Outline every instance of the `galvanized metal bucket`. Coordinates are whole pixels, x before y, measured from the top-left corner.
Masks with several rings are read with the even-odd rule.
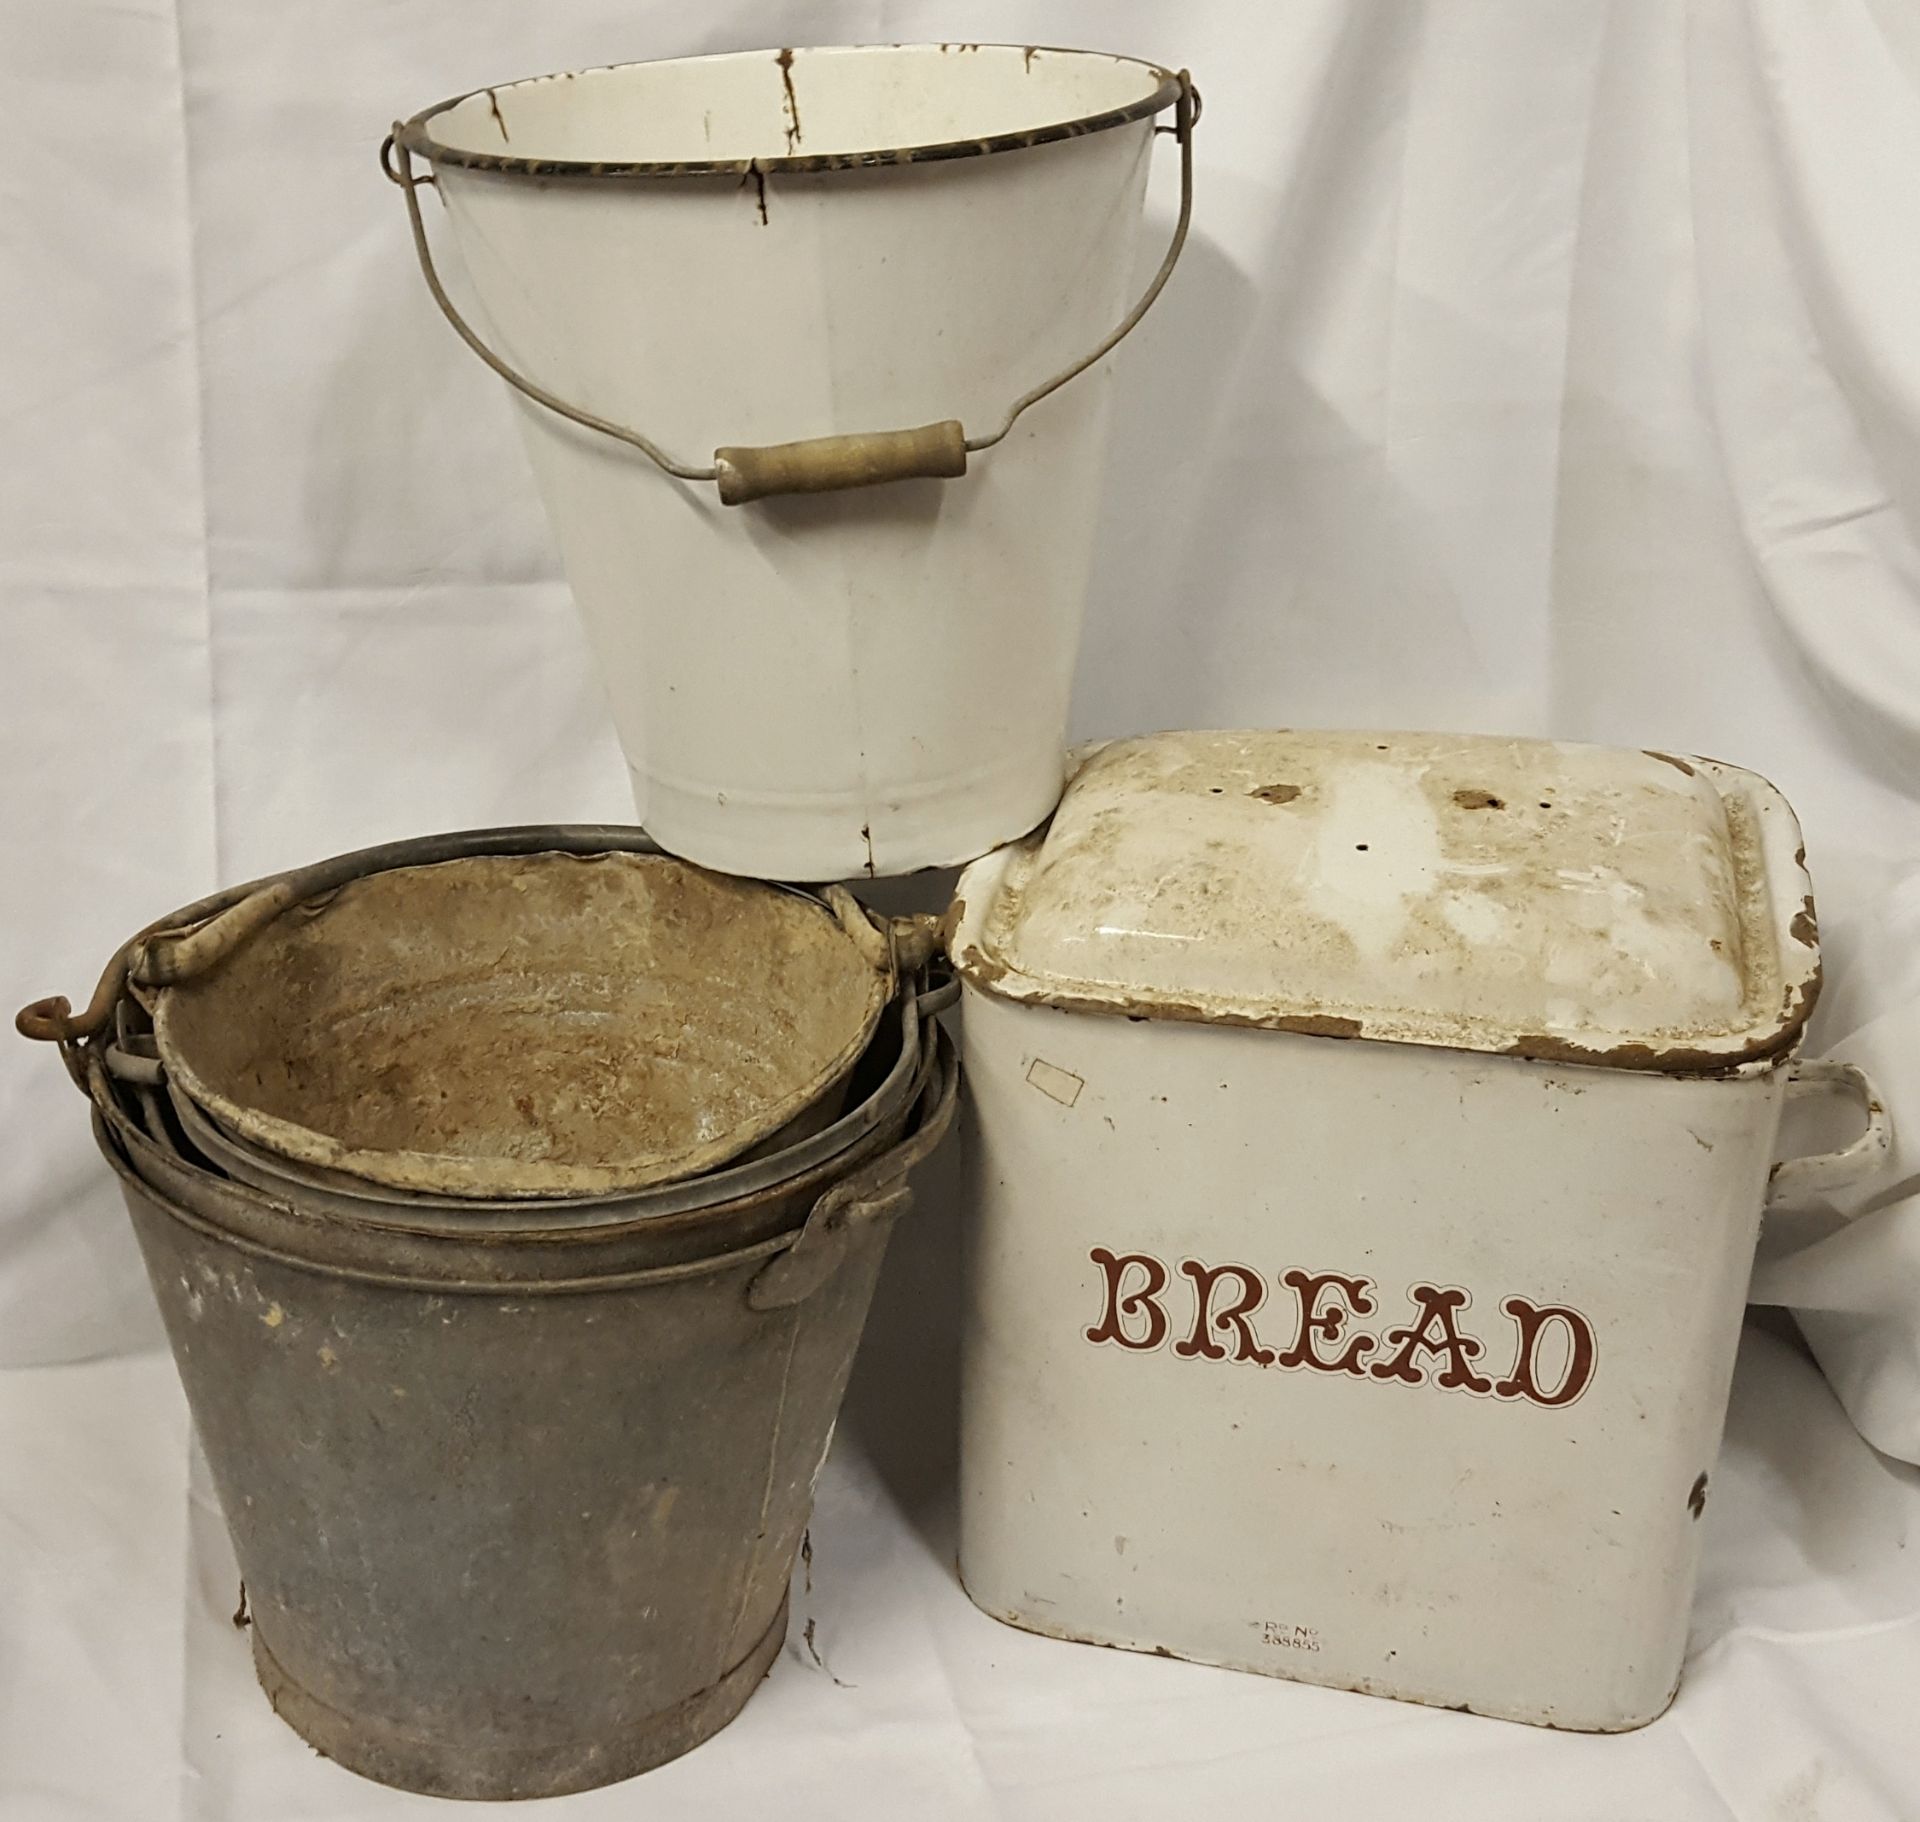
[[[641,819],[671,851],[729,872],[805,881],[894,874],[968,859],[1042,821],[1062,789],[1063,739],[1091,554],[1109,391],[1100,363],[1152,303],[1177,259],[1190,216],[1194,93],[1185,75],[1129,58],[1028,46],[950,44],[783,49],[591,70],[477,90],[395,125],[382,159],[403,190],[428,287],[469,346],[516,390],[529,456],[607,681]],[[1129,296],[1155,120],[1170,115],[1182,154],[1182,206],[1168,253],[1144,294]],[[463,318],[434,270],[419,194],[429,182],[445,207],[483,327]]]
[[[127,985],[177,938],[256,900],[259,885],[203,900],[128,944],[81,1015],[45,1001],[20,1017],[30,1035],[59,1037],[69,1069],[93,1099],[95,1139],[118,1175],[246,1581],[256,1669],[278,1713],[319,1749],[364,1776],[430,1794],[491,1799],[559,1794],[628,1777],[688,1750],[738,1713],[783,1640],[788,1579],[892,1221],[910,1204],[909,1173],[946,1132],[958,1091],[958,1060],[911,995],[834,1146],[812,1139],[714,1175],[709,1193],[679,1183],[597,1203],[511,1202],[485,1209],[258,1189],[222,1175],[184,1139],[139,1039],[139,1012]],[[633,832],[526,830],[443,838],[443,845],[595,845]],[[350,871],[394,848],[325,864]]]

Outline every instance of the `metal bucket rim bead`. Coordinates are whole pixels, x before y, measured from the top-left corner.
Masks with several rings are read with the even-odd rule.
[[[911,1201],[906,1179],[923,1158],[939,1144],[951,1123],[958,1095],[959,1063],[951,1036],[936,1026],[936,1040],[922,1059],[917,1100],[904,1135],[848,1172],[836,1175],[832,1159],[789,1187],[796,1192],[819,1188],[805,1217],[782,1233],[669,1263],[558,1277],[542,1272],[482,1279],[389,1270],[363,1261],[325,1258],[240,1233],[200,1209],[191,1209],[141,1171],[115,1130],[119,1123],[134,1127],[124,1109],[91,1106],[95,1142],[126,1190],[147,1201],[171,1220],[237,1251],[312,1275],[442,1295],[472,1295],[511,1299],[602,1292],[687,1281],[754,1264],[766,1271],[787,1260],[779,1296],[754,1295],[756,1308],[788,1308],[833,1274],[841,1236],[850,1222],[894,1217]],[[294,1203],[211,1174],[181,1158],[180,1170],[209,1177],[224,1197],[284,1219],[320,1246],[348,1225],[335,1217],[305,1214]],[[503,1261],[548,1237],[535,1229],[524,1234],[488,1234],[489,1253]],[[383,1236],[393,1244],[454,1239],[446,1234],[394,1229]],[[718,1226],[719,1210],[702,1210]],[[159,1143],[134,1129],[144,1144]],[[626,1232],[646,1225],[625,1223]]]
[[[484,1228],[538,1225],[547,1234],[637,1219],[656,1220],[704,1212],[792,1183],[852,1151],[912,1093],[933,1014],[957,997],[959,983],[951,981],[926,990],[911,984],[896,999],[900,1017],[900,1050],[881,1081],[829,1126],[790,1145],[703,1174],[621,1193],[546,1199],[485,1200],[377,1185],[267,1153],[224,1129],[212,1114],[168,1084],[172,1109],[188,1139],[237,1183],[276,1199],[294,1198],[345,1219],[422,1234],[444,1231],[430,1218],[441,1217],[447,1234],[472,1234]],[[126,1070],[125,1054],[110,1046],[101,1056],[106,1075],[117,1078]],[[244,1169],[233,1170],[235,1153]]]
[[[547,1279],[602,1281],[631,1272],[684,1264],[790,1236],[805,1223],[811,1206],[841,1179],[865,1171],[899,1142],[912,1120],[908,1104],[844,1153],[775,1186],[693,1213],[611,1220],[590,1227],[432,1228],[341,1213],[318,1206],[296,1191],[285,1196],[239,1184],[203,1166],[180,1141],[146,1091],[118,1092],[95,1074],[102,1089],[91,1108],[135,1178],[215,1231],[255,1245],[288,1264],[303,1260],[319,1276],[427,1280],[503,1290]],[[915,1105],[935,1075],[936,1050],[929,1046],[914,1073]]]
[[[999,445],[1026,411],[1100,362],[1129,335],[1156,301],[1182,255],[1191,223],[1194,180],[1193,132],[1202,108],[1191,75],[1116,54],[1026,46],[941,45],[829,46],[805,54],[922,56],[932,51],[1018,53],[1027,69],[1042,54],[1128,66],[1156,78],[1151,92],[1112,110],[978,138],[882,150],[686,162],[542,160],[446,147],[428,135],[425,123],[484,94],[504,133],[498,95],[523,86],[567,81],[566,73],[470,91],[394,125],[379,149],[382,170],[402,191],[417,259],[430,295],[458,336],[497,377],[554,415],[640,452],[665,474],[683,482],[714,482],[722,505],[738,506],[776,495],[839,492],[903,479],[964,477],[970,456]],[[415,175],[413,157],[479,175],[569,179],[730,176],[741,182],[794,172],[889,168],[1024,150],[1144,121],[1172,106],[1175,124],[1152,129],[1173,135],[1180,151],[1180,205],[1162,263],[1124,317],[1089,350],[1012,401],[992,428],[970,434],[958,416],[907,428],[843,432],[769,445],[720,444],[707,464],[672,454],[643,429],[612,420],[560,396],[510,362],[464,316],[439,277],[419,202],[419,186],[439,179]],[[767,57],[764,51],[614,65],[583,74],[602,76],[639,69]],[[794,49],[774,53],[792,110]]]
[[[475,88],[429,106],[394,126],[390,144],[433,163],[509,177],[601,179],[768,176],[884,168],[986,156],[1026,149],[1128,125],[1158,115],[1179,102],[1184,75],[1141,58],[1070,47],[988,44],[944,45],[921,43],[800,46],[711,53],[695,57],[630,60],[573,71],[558,71]],[[1029,61],[1038,56],[1083,58],[1132,67],[1155,79],[1152,88],[1134,101],[1087,115],[979,137],[834,153],[791,153],[722,160],[615,160],[541,159],[452,147],[432,137],[431,122],[466,102],[560,81],[610,75],[652,66],[690,66],[773,56],[787,66],[795,55],[921,54],[950,51],[957,53],[1013,53]],[[381,160],[397,182],[387,146]]]

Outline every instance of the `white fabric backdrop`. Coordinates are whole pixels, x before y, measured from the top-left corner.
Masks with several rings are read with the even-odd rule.
[[[1793,1306],[1861,1441],[1785,1317],[1750,1330],[1708,1528],[1690,1676],[1670,1717],[1627,1740],[1581,1740],[1023,1637],[971,1610],[951,1574],[953,1199],[938,1186],[900,1233],[820,1500],[810,1591],[824,1671],[796,1643],[738,1724],[688,1760],[562,1814],[1031,1816],[1306,1812],[1462,1817],[1920,1816],[1910,1716],[1920,1668],[1920,1283],[1920,242],[1920,12],[1902,0],[1290,0],[1290,4],[990,3],[347,0],[283,8],[230,0],[0,0],[0,403],[6,867],[0,1000],[87,991],[104,954],[139,922],[218,883],[383,838],[489,822],[626,817],[625,780],[500,393],[433,314],[372,153],[389,119],[464,86],[574,64],[791,42],[929,38],[1083,43],[1191,64],[1205,93],[1197,229],[1177,280],[1120,358],[1115,441],[1074,722],[1081,735],[1172,725],[1356,723],[1536,732],[1714,754],[1770,775],[1805,821],[1829,968],[1813,1045],[1867,1065],[1908,1129],[1892,1171],[1849,1205],[1770,1219],[1755,1298]],[[320,1763],[266,1712],[232,1627],[233,1568],[122,1214],[52,1055],[0,1045],[7,1162],[0,1223],[0,1812],[8,1821],[376,1817],[438,1813]]]

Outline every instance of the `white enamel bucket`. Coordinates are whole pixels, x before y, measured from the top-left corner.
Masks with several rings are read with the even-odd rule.
[[[1102,359],[1151,302],[1176,260],[1190,211],[1193,90],[1184,76],[1126,57],[1015,46],[929,45],[781,50],[622,66],[481,89],[398,124],[382,157],[406,196],[428,285],[469,344],[516,388],[529,456],[608,685],[641,819],[664,848],[718,870],[803,881],[900,872],[972,858],[1049,815],[1064,781],[1063,741],[1094,528],[1109,391]],[[1136,299],[1136,248],[1156,117],[1170,112],[1182,154],[1182,210],[1165,262]],[[425,159],[459,246],[483,327],[468,326],[433,272],[413,158]]]

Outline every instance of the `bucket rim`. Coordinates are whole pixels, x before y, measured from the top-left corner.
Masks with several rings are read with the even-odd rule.
[[[89,1104],[93,1141],[123,1190],[141,1198],[154,1212],[220,1245],[313,1276],[371,1284],[392,1290],[524,1300],[534,1296],[591,1294],[683,1282],[767,1262],[796,1248],[820,1207],[843,1184],[894,1159],[915,1160],[915,1140],[936,1123],[942,1136],[959,1094],[960,1065],[953,1037],[936,1023],[918,1068],[913,1102],[903,1113],[900,1130],[851,1167],[844,1158],[824,1161],[793,1183],[759,1192],[759,1197],[806,1196],[807,1206],[790,1226],[745,1241],[720,1234],[719,1210],[694,1211],[693,1221],[715,1230],[715,1249],[665,1261],[613,1263],[596,1272],[551,1273],[533,1257],[545,1254],[547,1237],[537,1232],[484,1238],[483,1249],[504,1268],[524,1264],[532,1269],[465,1276],[458,1263],[439,1273],[353,1257],[342,1247],[348,1224],[332,1217],[307,1215],[295,1204],[217,1177],[176,1157],[178,1167],[217,1184],[221,1198],[281,1215],[300,1229],[297,1237],[285,1228],[271,1240],[239,1229],[145,1175],[121,1138],[123,1129],[140,1145],[168,1151],[121,1109]],[[472,1245],[444,1235],[385,1228],[369,1234],[373,1244],[398,1248],[410,1244],[447,1245],[464,1259]],[[613,1240],[638,1238],[649,1224],[642,1221],[594,1237]]]
[[[843,1083],[866,1050],[899,989],[894,957],[883,935],[866,944],[825,894],[713,873],[665,852],[552,853],[465,854],[377,867],[341,887],[299,896],[237,943],[219,967],[156,987],[141,999],[151,1018],[155,1043],[168,1079],[227,1130],[261,1150],[386,1186],[477,1199],[611,1198],[704,1175],[791,1127]],[[321,1118],[335,1111],[326,1103],[287,1112],[241,1092],[237,1059],[208,1046],[209,1033],[224,1029],[218,997],[238,959],[308,906],[342,908],[351,896],[378,904],[398,881],[440,876],[434,890],[481,891],[504,899],[498,883],[473,887],[471,869],[489,867],[543,868],[552,862],[582,866],[616,865],[622,877],[650,880],[658,868],[705,891],[752,892],[757,905],[807,908],[793,915],[814,918],[859,996],[836,1008],[838,1048],[783,1083],[750,1116],[710,1137],[696,1124],[671,1151],[659,1148],[599,1161],[526,1159],[414,1143],[383,1146],[336,1130]]]
[[[894,1000],[900,1028],[899,1053],[878,1085],[821,1132],[712,1172],[621,1192],[553,1199],[490,1199],[433,1194],[369,1182],[251,1147],[170,1082],[164,1086],[186,1137],[233,1181],[272,1200],[298,1202],[305,1211],[408,1234],[470,1239],[498,1233],[558,1236],[718,1212],[803,1183],[853,1153],[915,1096],[930,1048],[932,1013],[922,1009],[927,995],[910,983]],[[254,1174],[234,1169],[234,1153]]]
[[[605,179],[730,176],[735,178],[887,168],[957,160],[1022,150],[1134,124],[1173,108],[1183,90],[1180,74],[1148,59],[1078,47],[969,42],[968,50],[1098,59],[1135,66],[1158,79],[1149,93],[1122,106],[1039,126],[980,137],[837,153],[797,153],[729,159],[599,161],[537,158],[453,148],[431,137],[430,122],[474,98],[583,75],[602,75],[660,64],[692,64],[763,55],[790,57],[797,51],[872,52],[946,49],[935,41],[775,47],[673,58],[635,59],[569,71],[563,70],[473,88],[427,107],[393,127],[392,142],[434,165],[511,177]]]

